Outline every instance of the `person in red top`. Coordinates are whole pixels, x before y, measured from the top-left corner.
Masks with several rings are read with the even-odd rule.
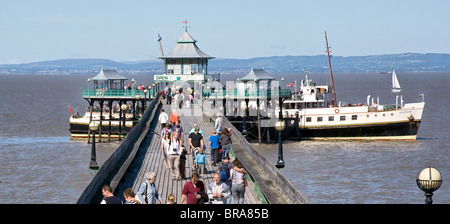
[[[192,173],[191,177],[191,181],[186,182],[183,188],[182,193],[180,204],[184,204],[183,203],[187,196],[186,204],[195,204],[197,203],[197,199],[199,199],[203,196],[198,192],[205,192],[205,190],[203,182],[199,179],[199,175],[196,173]]]
[[[170,121],[172,124],[173,127],[177,121],[179,121],[180,116],[176,110],[174,108],[173,110],[170,118]]]

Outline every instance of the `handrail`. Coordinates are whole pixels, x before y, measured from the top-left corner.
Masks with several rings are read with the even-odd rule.
[[[138,96],[142,98],[146,97],[146,95],[143,90],[137,90],[133,89],[129,90],[114,90],[116,89],[111,90],[93,89],[87,89],[83,90],[83,97],[94,97],[98,96],[109,97],[134,97],[138,95]],[[147,92],[147,97],[149,96]]]
[[[205,90],[203,91],[203,95],[207,97],[218,97],[223,98],[230,97],[228,98],[241,97],[268,97],[272,96],[272,91],[271,89],[256,89],[258,90],[252,89],[234,89],[230,90],[216,90]],[[275,96],[290,97],[291,95],[290,89],[279,89],[281,90],[277,90],[273,91],[274,95],[273,96]]]

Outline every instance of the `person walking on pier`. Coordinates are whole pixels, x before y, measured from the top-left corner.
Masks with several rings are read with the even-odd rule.
[[[218,112],[217,117],[215,121],[215,128],[217,132],[217,133],[221,134],[222,133],[222,129],[223,121],[222,117],[220,113],[219,114]]]
[[[219,173],[214,173],[214,182],[210,183],[208,187],[207,193],[209,198],[211,202],[211,204],[227,204],[227,200],[230,196],[230,190],[229,186],[222,182],[221,179],[221,174]]]
[[[202,131],[199,127],[197,123],[194,123],[194,127],[190,130],[189,134],[194,133],[195,132],[195,128],[198,127],[199,128],[199,132],[203,137],[203,132]]]
[[[161,124],[161,128],[164,129],[164,128],[168,122],[169,121],[169,117],[163,108],[162,110],[161,108],[161,112],[159,116],[159,119],[158,119]]]
[[[169,150],[171,138],[170,132],[163,132],[163,138],[161,142],[161,149],[163,156],[164,163],[165,167],[165,169],[168,169],[167,164],[167,153]]]
[[[135,198],[135,194],[131,188],[128,188],[124,191],[123,196],[124,194],[125,204],[140,204],[140,202]]]
[[[179,160],[182,148],[180,147],[184,144],[182,139],[178,139],[178,132],[174,131],[176,132],[172,132],[172,136],[170,141],[169,143],[168,152],[167,150],[169,169],[173,180],[180,180],[179,173],[180,175],[179,166]]]
[[[166,99],[166,104],[171,104],[172,96],[171,88],[169,87],[166,91],[167,98]]]
[[[171,125],[174,126],[175,124],[175,122],[179,121],[180,116],[178,112],[174,109],[173,108],[172,113],[170,119]]]
[[[211,155],[211,166],[213,166],[217,165],[218,161],[218,153],[220,145],[220,138],[215,129],[214,131],[213,129],[212,134],[209,139],[210,144],[209,144]]]
[[[194,160],[195,158],[193,152],[194,148],[198,148],[197,147],[203,148],[204,144],[203,136],[199,133],[199,126],[195,127],[194,132],[189,135],[189,143],[191,156],[192,162],[192,167],[194,167]]]
[[[176,121],[174,126],[172,128],[172,132],[178,132],[178,138],[179,140],[184,139],[184,132],[183,128],[180,124],[180,121]]]
[[[199,181],[199,176],[198,174],[194,172],[191,176],[191,181],[186,182],[182,190],[182,194],[180,202],[181,205],[186,199],[186,204],[196,204],[198,198],[199,200],[202,196],[198,193],[204,191],[205,193],[205,189],[204,184],[200,179]]]
[[[104,185],[102,188],[102,193],[104,197],[104,198],[101,202],[101,204],[122,204],[122,201],[112,193],[112,189],[111,186],[107,185]]]
[[[230,171],[231,181],[231,187],[232,199],[234,204],[244,204],[245,187],[248,186],[246,172],[239,172],[235,169],[231,169]],[[237,159],[236,158],[233,162],[234,166],[245,171],[241,162]]]
[[[200,174],[206,174],[206,165],[207,163],[206,158],[206,154],[204,153],[202,148],[199,148],[198,152],[195,159],[195,164],[196,172]]]
[[[229,156],[229,152],[231,147],[232,142],[231,135],[228,130],[229,129],[225,127],[223,130],[222,134],[220,136],[222,148],[222,159],[223,161],[225,157]]]
[[[146,172],[145,176],[147,180],[143,183],[141,185],[138,192],[138,196],[140,201],[144,204],[153,204],[157,201],[154,199],[157,199],[163,205],[163,201],[156,188],[155,182],[156,178],[156,174],[153,172]]]

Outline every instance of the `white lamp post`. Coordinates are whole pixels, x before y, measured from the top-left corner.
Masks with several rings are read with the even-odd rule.
[[[279,120],[275,125],[276,130],[279,132],[279,138],[278,136],[279,141],[278,154],[278,160],[276,166],[278,168],[283,168],[285,165],[285,163],[283,159],[283,155],[282,140],[282,133],[284,130],[286,126],[284,121]]]
[[[441,186],[442,182],[442,177],[440,172],[435,168],[431,167],[426,167],[428,168],[425,168],[417,174],[416,181],[418,186],[421,190],[425,192],[426,199],[425,202],[427,204],[432,204],[432,200],[433,192],[437,190]]]

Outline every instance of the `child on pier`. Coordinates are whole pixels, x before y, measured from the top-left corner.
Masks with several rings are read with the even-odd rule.
[[[207,164],[206,158],[206,154],[204,153],[202,148],[199,148],[195,160],[195,164],[196,172],[200,174],[206,174],[206,162]]]
[[[218,153],[220,145],[220,138],[218,134],[217,136],[217,131],[213,129],[212,134],[209,139],[210,142],[209,147],[210,145],[211,155],[211,166],[213,166],[217,165],[218,161]]]

